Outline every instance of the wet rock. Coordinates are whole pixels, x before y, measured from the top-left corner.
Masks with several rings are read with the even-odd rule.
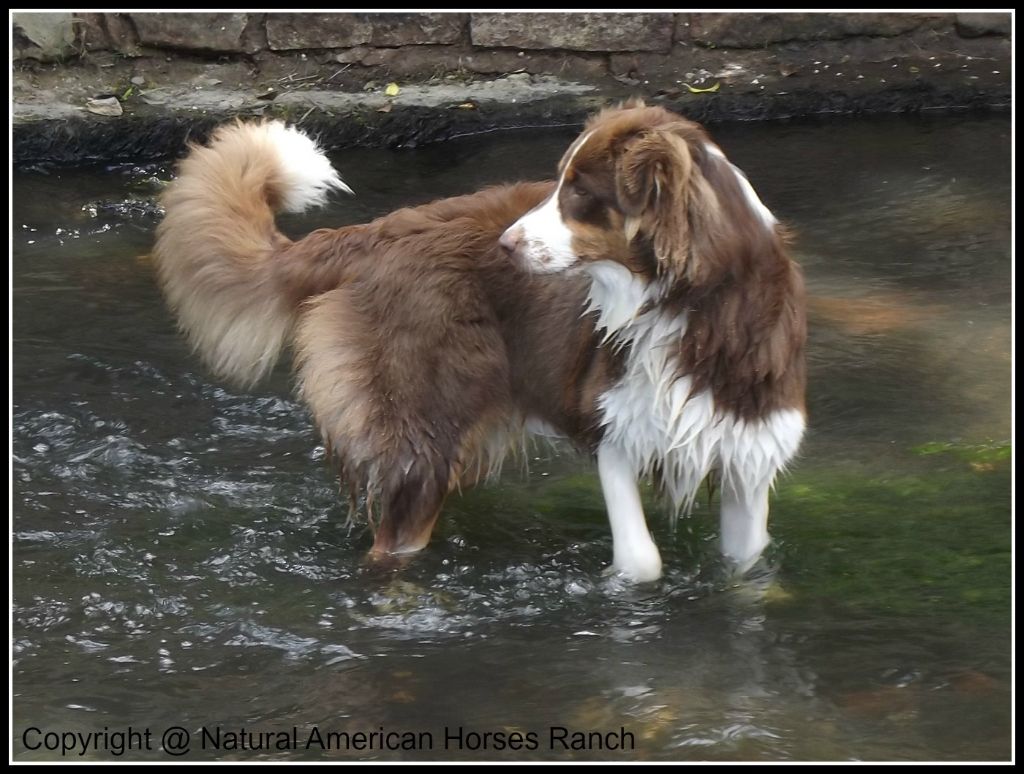
[[[206,74],[202,74],[195,77],[191,80],[191,85],[192,85],[198,88],[206,88],[216,86],[222,83],[222,80]]]
[[[438,45],[458,43],[467,18],[465,14],[419,13],[381,14],[368,13],[316,14],[316,24],[310,22],[310,13],[296,14],[269,14],[266,23],[268,45],[273,50],[332,48],[348,48],[365,45],[386,47],[431,44]]]
[[[1009,35],[1011,30],[1011,18],[1009,13],[957,13],[956,18],[956,28],[960,35],[967,37],[973,37],[991,34]]]
[[[248,19],[248,13],[212,13],[196,14],[174,13],[132,13],[131,18],[137,28],[140,44],[151,46],[223,52],[241,52],[245,50],[242,38]]]
[[[121,116],[123,113],[123,109],[118,99],[111,96],[112,97],[97,98],[88,100],[86,104],[86,110],[93,114],[107,116]]]
[[[854,36],[870,36],[893,37],[922,27],[935,28],[951,25],[953,14],[863,13],[691,13],[689,32],[692,40],[705,45],[742,48],[759,48],[769,44],[790,41],[828,40]]]
[[[74,54],[75,33],[72,13],[26,13],[20,12],[13,15],[13,29],[14,59],[28,58],[48,62],[61,60]]]
[[[474,13],[471,18],[470,29],[472,44],[479,46],[513,47],[525,49],[564,49],[582,51],[666,51],[671,47],[674,22],[673,14],[641,13],[620,14],[612,13],[575,13],[571,14],[547,13]]]

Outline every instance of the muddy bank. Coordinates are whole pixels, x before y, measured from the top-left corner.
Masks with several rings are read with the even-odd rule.
[[[636,95],[706,123],[833,114],[1009,109],[1011,49],[1007,14],[20,14],[29,17],[28,31],[15,19],[13,155],[16,163],[74,163],[91,160],[156,159],[178,155],[187,138],[201,138],[213,125],[236,116],[284,117],[318,134],[327,147],[413,146],[463,135],[513,128],[576,125],[597,107]]]

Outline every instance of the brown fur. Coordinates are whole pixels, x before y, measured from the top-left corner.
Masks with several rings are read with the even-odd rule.
[[[527,416],[542,418],[588,447],[598,438],[595,401],[599,388],[586,389],[588,382],[604,381],[602,361],[610,357],[594,347],[592,327],[580,322],[585,289],[579,278],[553,277],[542,280],[517,271],[496,244],[501,232],[549,191],[547,183],[500,188],[395,213],[358,229],[315,233],[287,251],[298,259],[288,265],[290,297],[314,296],[302,306],[295,339],[301,391],[352,491],[366,491],[377,528],[375,551],[412,551],[424,545],[445,496],[458,485],[497,465]]]
[[[586,308],[588,281],[577,274],[532,275],[518,269],[497,241],[505,229],[551,194],[552,183],[521,183],[393,212],[368,224],[316,231],[292,243],[274,226],[273,207],[280,201],[282,172],[261,142],[258,124],[219,129],[208,148],[194,147],[168,192],[154,255],[162,288],[188,337],[217,374],[249,385],[269,370],[284,342],[294,343],[300,390],[353,497],[364,493],[375,530],[374,550],[383,554],[416,550],[426,544],[447,493],[496,466],[527,418],[541,419],[589,451],[602,439],[598,398],[621,376],[624,350],[604,347]],[[803,299],[799,270],[786,258],[781,233],[757,227],[732,176],[704,151],[703,130],[659,108],[638,107],[601,113],[586,128],[594,133],[574,161],[561,195],[585,260],[617,260],[648,279],[668,278],[673,288],[666,303],[689,316],[689,330],[680,343],[679,374],[693,374],[696,388],[711,387],[718,404],[750,419],[784,406],[803,407]]]
[[[272,344],[255,350],[276,352],[280,340],[293,340],[301,395],[310,407],[330,454],[353,495],[364,494],[375,529],[375,552],[406,552],[424,546],[448,492],[496,467],[528,416],[542,419],[590,449],[599,437],[594,401],[607,381],[612,355],[597,349],[592,326],[582,318],[586,288],[580,277],[537,278],[517,270],[497,243],[501,232],[551,191],[549,182],[505,186],[396,212],[362,226],[320,230],[292,243],[275,229],[272,210],[277,172],[270,157],[246,145],[251,135],[230,126],[214,136],[212,147],[193,149],[163,200],[167,211],[154,252],[162,287],[183,326],[217,374],[249,384],[274,362],[268,355],[254,371],[249,360],[233,357],[237,349],[270,337]],[[250,310],[271,310],[278,320],[262,329]],[[252,333],[232,325],[237,316]]]
[[[567,180],[560,193],[560,208],[574,234],[573,249],[584,260],[614,260],[652,281],[663,277],[671,286],[667,304],[688,316],[688,330],[680,343],[679,376],[692,375],[694,392],[710,387],[718,407],[751,420],[785,407],[804,410],[806,329],[804,287],[800,268],[788,258],[783,227],[768,227],[750,210],[735,174],[726,160],[707,152],[711,141],[701,127],[661,108],[634,102],[630,109],[608,109],[590,120],[584,131],[592,133],[572,158],[570,167],[560,166]]]

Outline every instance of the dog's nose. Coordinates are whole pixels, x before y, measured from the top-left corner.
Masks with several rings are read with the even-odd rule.
[[[505,230],[499,239],[499,243],[501,247],[510,253],[513,253],[521,242],[524,230],[521,225],[515,224]]]

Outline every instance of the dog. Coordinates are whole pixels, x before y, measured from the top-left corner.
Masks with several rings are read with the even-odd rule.
[[[788,236],[745,178],[700,126],[668,110],[636,101],[595,114],[563,156],[554,181],[514,183],[396,211],[366,224],[318,230],[294,242],[275,227],[275,211],[303,211],[347,187],[312,139],[280,122],[236,123],[217,128],[207,146],[193,146],[166,192],[153,255],[161,287],[187,338],[216,376],[247,387],[268,373],[287,344],[294,349],[298,388],[353,499],[363,499],[374,534],[371,556],[417,552],[427,544],[448,493],[492,474],[525,431],[559,435],[595,457],[613,536],[612,570],[638,583],[661,577],[662,560],[645,522],[638,482],[650,477],[667,496],[674,514],[687,512],[706,476],[716,474],[721,490],[721,552],[737,570],[751,567],[768,543],[769,496],[775,477],[797,454],[805,426],[805,296],[801,271],[787,254]]]

